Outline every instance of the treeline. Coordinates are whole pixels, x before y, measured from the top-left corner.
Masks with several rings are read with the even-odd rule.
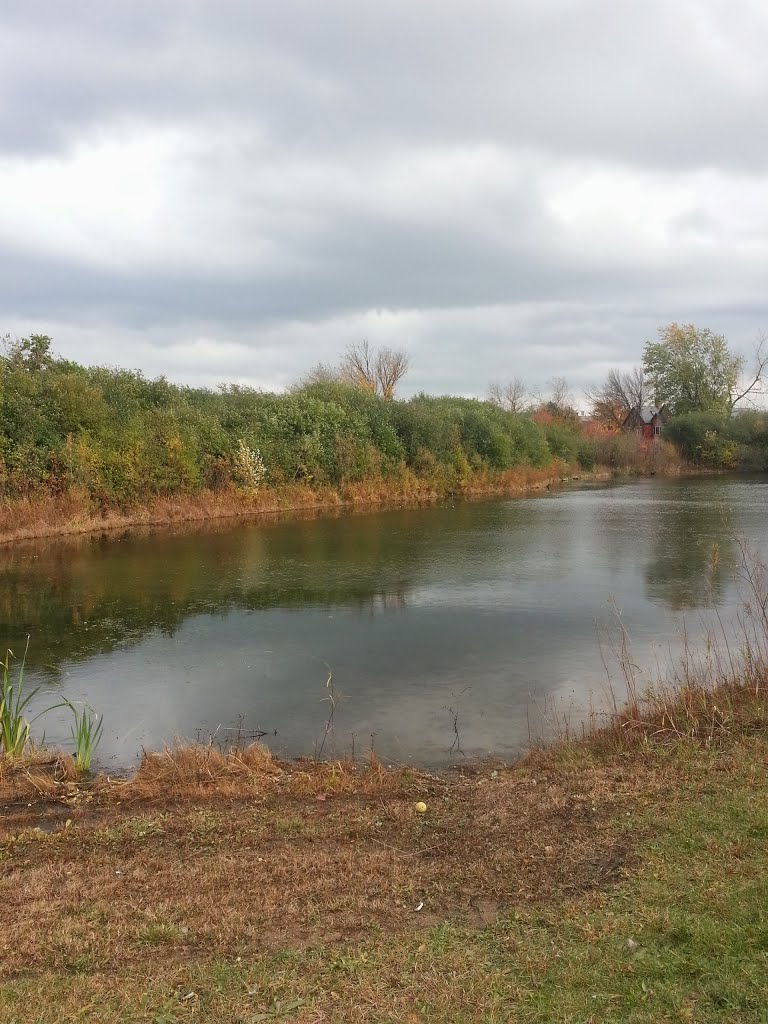
[[[7,499],[80,494],[97,510],[125,508],[158,496],[192,495],[202,491],[257,490],[263,483],[273,487],[295,483],[340,489],[365,479],[401,480],[406,476],[430,481],[441,492],[463,489],[477,473],[497,473],[518,467],[547,467],[555,461],[588,469],[598,464],[620,466],[664,455],[658,445],[650,456],[633,436],[585,431],[571,409],[544,409],[527,415],[509,413],[489,401],[420,395],[407,401],[388,399],[343,380],[323,380],[307,383],[286,394],[271,394],[232,385],[216,391],[173,385],[163,378],[148,380],[138,371],[84,366],[53,356],[48,337],[36,335],[7,345],[0,361],[0,495]]]
[[[748,405],[765,397],[768,374],[768,333],[758,333],[751,362],[731,350],[724,336],[694,325],[674,322],[658,329],[658,340],[646,342],[641,366],[629,371],[611,369],[602,383],[587,392],[595,422],[615,430],[620,429],[630,411],[652,405],[666,405],[674,416],[664,429],[664,436],[675,445],[683,460],[695,466],[718,469],[741,469],[749,471],[768,471],[768,415]]]
[[[768,413],[756,410],[744,410],[728,415],[717,412],[693,412],[674,417],[665,428],[665,435],[677,448],[683,458],[692,465],[711,469],[738,470],[750,472],[768,472]]]

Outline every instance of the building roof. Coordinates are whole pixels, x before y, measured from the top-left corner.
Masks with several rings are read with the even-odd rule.
[[[671,416],[670,410],[666,404],[663,404],[659,407],[653,405],[640,407],[635,407],[629,411],[624,421],[623,426],[636,426],[640,423],[651,426],[657,416],[664,424]]]
[[[646,424],[650,424],[655,416],[659,414],[660,408],[653,406],[644,406],[637,410],[637,412],[641,420]]]

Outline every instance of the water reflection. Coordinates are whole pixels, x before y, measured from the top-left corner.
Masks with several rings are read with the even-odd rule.
[[[639,657],[653,643],[674,637],[677,613],[732,601],[733,533],[742,533],[761,545],[766,541],[764,480],[646,481],[615,487],[573,491],[532,499],[457,504],[302,521],[229,524],[213,530],[74,540],[7,549],[1,556],[0,637],[13,647],[31,633],[31,677],[78,699],[87,699],[108,717],[105,752],[123,759],[144,743],[157,743],[177,732],[192,736],[247,715],[249,726],[278,731],[279,745],[290,754],[310,751],[320,728],[326,662],[349,697],[338,715],[345,745],[377,735],[377,742],[389,755],[432,763],[442,760],[453,736],[447,707],[464,693],[462,745],[469,753],[513,753],[526,741],[530,713],[558,694],[573,694],[578,702],[599,688],[602,672],[593,625],[613,595],[621,605]]]
[[[729,508],[703,502],[687,503],[677,501],[660,513],[656,521],[651,553],[644,571],[648,596],[652,600],[664,603],[670,610],[682,610],[721,605],[731,580],[736,559],[732,512]]]

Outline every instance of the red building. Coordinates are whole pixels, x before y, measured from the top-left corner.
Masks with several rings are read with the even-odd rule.
[[[622,430],[641,432],[644,438],[651,439],[662,435],[664,426],[671,418],[671,412],[663,403],[661,407],[651,406],[645,406],[631,410],[622,424]]]

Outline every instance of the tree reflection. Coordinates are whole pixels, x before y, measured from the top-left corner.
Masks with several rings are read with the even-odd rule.
[[[293,609],[344,606],[374,613],[402,611],[427,552],[417,533],[407,530],[388,532],[375,518],[351,517],[343,523],[332,519],[312,524],[296,523],[270,530],[247,527],[202,533],[79,539],[4,552],[3,584],[0,588],[0,642],[14,650],[23,649],[27,635],[31,635],[28,668],[56,674],[64,662],[83,660],[141,640],[154,631],[172,636],[187,618],[198,615],[224,616],[229,610]]]
[[[689,610],[722,604],[735,561],[731,511],[718,503],[676,502],[667,508],[654,509],[655,523],[650,557],[645,569],[646,595],[650,600],[664,604],[673,611]]]

